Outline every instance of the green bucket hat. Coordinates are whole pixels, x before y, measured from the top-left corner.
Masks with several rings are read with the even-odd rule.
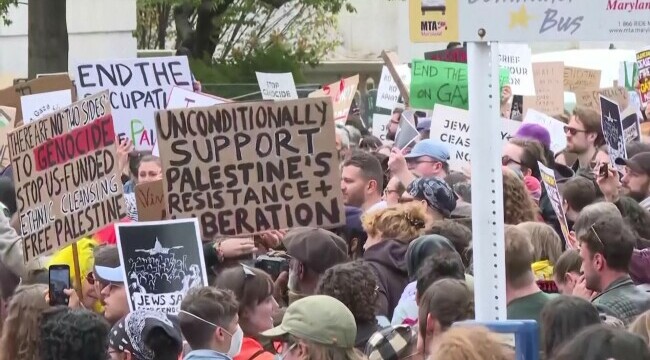
[[[287,309],[280,325],[260,334],[268,338],[277,338],[289,335],[320,344],[344,348],[354,348],[357,329],[354,317],[348,308],[340,301],[332,297],[324,295],[312,295],[291,303]]]

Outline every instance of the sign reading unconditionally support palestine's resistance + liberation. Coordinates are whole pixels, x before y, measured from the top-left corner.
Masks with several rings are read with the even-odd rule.
[[[249,235],[269,229],[285,229],[300,226],[333,227],[344,223],[344,211],[340,188],[339,163],[335,148],[335,128],[331,98],[314,98],[279,102],[258,102],[223,104],[211,107],[159,111],[156,117],[163,171],[163,181],[169,219],[198,217],[204,240],[218,236]]]
[[[54,113],[14,130],[8,137],[16,194],[25,261],[49,254],[64,246],[92,233],[104,226],[127,216],[123,195],[123,187],[117,165],[115,135],[108,90],[75,103]]]

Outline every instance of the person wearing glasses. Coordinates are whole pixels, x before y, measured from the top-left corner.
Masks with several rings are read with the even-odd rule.
[[[105,245],[96,248],[94,252],[95,262],[92,277],[94,286],[104,307],[104,317],[111,326],[113,325],[129,313],[127,290],[125,286],[125,281],[117,247],[114,245]]]
[[[575,223],[574,228],[579,245],[583,274],[575,287],[580,291],[574,290],[573,294],[590,300],[600,311],[620,319],[627,326],[639,315],[650,309],[650,295],[636,287],[629,274],[629,267],[635,244],[635,236],[614,204],[606,202],[601,202],[585,207]]]
[[[598,149],[604,143],[604,139],[601,126],[601,115],[596,111],[588,108],[580,107],[576,107],[573,111],[568,124],[564,127],[567,143],[566,151],[577,155],[577,160],[571,167],[574,172],[578,172],[578,170],[585,169],[591,170],[590,165],[597,155]]]
[[[68,289],[63,291],[70,297],[69,307],[75,307],[79,306],[93,311],[99,314],[103,313],[103,307],[99,298],[99,293],[94,285],[95,279],[93,272],[94,261],[93,250],[99,245],[96,241],[90,238],[83,238],[77,242],[80,276],[81,284],[77,283],[77,279],[73,255],[72,244],[60,250],[52,256],[46,267],[53,265],[64,264],[69,266],[70,270],[71,284],[74,284],[73,289]],[[80,302],[74,289],[79,289],[80,287],[83,300]]]

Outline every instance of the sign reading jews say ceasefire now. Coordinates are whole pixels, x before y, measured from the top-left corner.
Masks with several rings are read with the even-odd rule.
[[[38,120],[14,130],[8,137],[16,194],[25,261],[50,253],[95,231],[102,227],[127,216],[123,198],[123,187],[117,166],[115,136],[108,92],[104,91],[80,101]]]
[[[164,172],[163,182],[167,203],[167,214],[169,219],[197,217],[205,240],[218,236],[247,235],[270,229],[284,229],[299,226],[335,227],[344,222],[344,210],[341,196],[338,158],[335,149],[335,131],[332,102],[330,97],[274,102],[232,103],[200,108],[178,109],[159,111],[155,117]]]
[[[413,60],[412,65],[412,70],[410,94],[410,103],[411,107],[419,109],[433,109],[434,105],[440,104],[467,110],[469,105],[468,98],[468,69],[467,64],[424,60]],[[501,67],[499,81],[501,87],[509,83],[509,70]]]

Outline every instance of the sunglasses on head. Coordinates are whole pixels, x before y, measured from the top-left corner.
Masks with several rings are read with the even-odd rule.
[[[586,133],[587,131],[574,128],[575,127],[565,126],[564,125],[564,130],[565,134],[568,133],[573,136],[574,136],[578,133]]]

